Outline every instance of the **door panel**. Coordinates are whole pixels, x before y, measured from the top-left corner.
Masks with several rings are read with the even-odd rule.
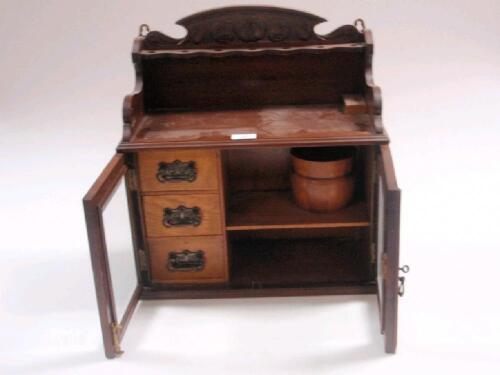
[[[388,145],[381,145],[378,150],[377,161],[378,178],[377,213],[378,222],[376,243],[377,249],[377,272],[378,296],[380,311],[382,332],[385,336],[385,350],[389,353],[396,353],[397,340],[398,283],[399,259],[399,233],[400,211],[400,200],[401,192],[397,185],[391,154]]]
[[[376,208],[377,212],[377,222],[378,224],[376,236],[377,258],[377,286],[380,314],[381,333],[384,333],[384,306],[383,302],[384,298],[384,289],[383,276],[384,268],[383,270],[384,254],[384,239],[385,207],[383,183],[383,180],[379,173],[377,180],[378,191],[377,198],[378,203]]]
[[[129,302],[124,309],[123,318],[118,318],[110,269],[110,256],[107,245],[105,233],[103,213],[127,172],[127,168],[124,162],[124,155],[116,154],[111,160],[85,196],[83,200],[89,243],[99,314],[106,358],[113,358],[121,354],[120,343],[130,318],[136,306],[140,296],[141,287],[138,282]]]
[[[119,182],[114,194],[103,213],[103,225],[105,229],[105,237],[112,284],[117,316],[122,316],[126,310],[130,298],[137,285],[137,270],[134,257],[131,229],[131,225],[129,217],[125,177],[122,177]]]

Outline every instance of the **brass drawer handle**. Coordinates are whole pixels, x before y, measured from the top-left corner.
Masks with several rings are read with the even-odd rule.
[[[169,252],[168,256],[168,260],[167,267],[170,271],[179,272],[187,272],[200,271],[204,269],[205,264],[205,260],[204,251],[202,250],[191,251],[186,249],[182,251],[176,252]]]
[[[170,208],[164,208],[164,215],[163,224],[168,227],[177,226],[193,226],[195,227],[200,225],[202,221],[201,213],[201,209],[196,206],[191,208],[181,205],[174,209]]]
[[[191,182],[195,181],[197,177],[197,173],[196,164],[194,161],[183,162],[179,160],[174,161],[169,163],[165,162],[160,162],[158,166],[158,171],[156,176],[158,181],[162,183],[169,182]]]

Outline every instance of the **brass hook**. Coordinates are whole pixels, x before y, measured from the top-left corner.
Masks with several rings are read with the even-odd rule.
[[[360,33],[364,32],[365,30],[365,24],[363,19],[359,18],[354,21],[354,25]]]
[[[139,28],[139,36],[142,37],[146,36],[150,31],[150,29],[148,25],[146,24],[141,24]]]

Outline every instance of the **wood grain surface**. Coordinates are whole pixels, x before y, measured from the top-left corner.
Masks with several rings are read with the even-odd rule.
[[[177,236],[188,236],[211,235],[221,234],[222,232],[220,205],[220,198],[218,194],[177,194],[175,195],[149,196],[143,196],[144,209],[145,215],[146,230],[148,237]],[[163,224],[164,214],[164,208],[170,208],[174,209],[183,206],[190,208],[199,207],[201,214],[201,224],[197,226],[185,225],[187,226],[172,226],[168,227]]]
[[[194,190],[217,190],[219,175],[218,170],[219,156],[217,150],[176,150],[174,151],[151,151],[138,153],[140,185],[143,192]],[[195,180],[191,182],[185,181],[165,182],[161,182],[156,178],[160,162],[170,163],[178,159],[183,162],[194,161],[197,175]]]
[[[331,213],[315,213],[300,208],[294,203],[291,191],[267,191],[263,192],[244,192],[233,194],[229,200],[227,219],[227,231],[235,231],[261,229],[300,228],[324,228],[347,227],[363,227],[369,225],[366,203],[362,202],[356,202],[344,208]]]
[[[153,282],[164,283],[195,283],[222,282],[227,280],[226,263],[226,259],[224,247],[224,242],[221,236],[205,236],[201,237],[174,237],[166,239],[148,238],[152,276]],[[187,271],[172,271],[167,266],[169,253],[183,251],[183,250],[196,251],[201,250],[204,252],[205,264],[203,270]]]

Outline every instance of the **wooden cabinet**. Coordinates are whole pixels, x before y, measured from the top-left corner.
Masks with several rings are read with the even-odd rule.
[[[116,154],[84,198],[84,205],[106,356],[111,359],[121,352],[120,342],[138,299],[155,299],[250,297],[335,294],[377,294],[386,351],[392,354],[396,351],[398,294],[402,294],[404,279],[399,274],[399,227],[400,191],[397,185],[387,135],[382,126],[380,91],[371,80],[372,34],[361,24],[343,26],[327,35],[319,36],[312,29],[323,19],[306,13],[271,7],[232,7],[198,13],[178,22],[189,30],[185,39],[176,40],[155,31],[140,36],[134,41],[133,58],[137,73],[136,90],[124,100],[124,135]],[[291,190],[291,147],[337,147],[354,146],[353,176],[354,194],[348,205],[333,211],[319,213],[300,208],[295,202]],[[116,316],[102,215],[119,179],[124,176],[126,180],[137,270],[137,288],[123,318]],[[222,20],[233,25],[225,34],[211,28]],[[249,20],[259,20],[252,29],[247,27]],[[276,28],[286,22],[287,28]]]

